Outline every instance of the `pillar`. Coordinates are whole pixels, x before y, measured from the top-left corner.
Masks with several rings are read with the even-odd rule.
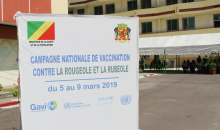
[[[179,15],[179,31],[182,31],[182,17],[183,16]]]
[[[160,21],[160,17],[158,20],[158,33],[162,31],[161,30],[160,25],[161,27]]]
[[[141,9],[141,0],[137,0],[137,8],[140,9]]]
[[[160,6],[159,0],[157,0],[157,7],[161,7]]]
[[[89,5],[87,5],[85,9],[85,15],[89,15]]]

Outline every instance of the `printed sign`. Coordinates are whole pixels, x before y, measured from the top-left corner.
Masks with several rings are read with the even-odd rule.
[[[95,16],[87,16],[35,14],[18,14],[19,52],[19,63],[21,94],[21,104],[22,124],[23,130],[116,130],[138,130],[138,101],[139,97],[138,76],[139,59],[138,44],[139,33],[138,26],[139,21],[138,18]]]

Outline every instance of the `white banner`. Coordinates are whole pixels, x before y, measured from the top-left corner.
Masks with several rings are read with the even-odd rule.
[[[138,57],[139,19],[137,18],[97,16],[56,15],[24,14],[18,14],[19,52],[19,64],[21,92],[21,104],[22,124],[23,130],[138,130],[138,113],[139,85],[138,65],[139,61]]]

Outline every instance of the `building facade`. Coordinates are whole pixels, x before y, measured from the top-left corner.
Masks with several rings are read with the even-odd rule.
[[[152,37],[172,36],[183,35],[199,34],[210,33],[216,33],[220,32],[220,0],[86,0],[69,0],[69,14],[90,15],[105,15],[116,16],[135,17],[139,17],[139,38]],[[180,56],[180,61],[189,59],[190,61],[195,60],[198,55],[184,55]],[[168,61],[169,59],[168,65],[170,65],[172,60],[176,60],[176,56],[167,56]],[[150,64],[154,56],[150,56],[146,63]],[[199,54],[203,56],[207,54],[205,54]],[[162,62],[162,56],[160,56],[161,60]]]
[[[66,0],[0,0],[0,84],[4,85],[2,86],[13,85],[13,83],[17,84],[18,72],[17,49],[18,51],[17,44],[17,33],[16,20],[13,19],[13,17],[16,13],[18,11],[22,13],[30,13],[51,14],[67,14],[68,12],[68,1]]]

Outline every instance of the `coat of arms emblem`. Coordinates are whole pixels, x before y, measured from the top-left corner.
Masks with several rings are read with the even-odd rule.
[[[122,23],[123,24],[119,24],[117,25],[119,26],[114,29],[115,33],[115,37],[116,43],[118,41],[122,43],[125,43],[127,40],[129,43],[130,39],[130,36],[131,30],[128,26],[127,28],[127,25]]]

